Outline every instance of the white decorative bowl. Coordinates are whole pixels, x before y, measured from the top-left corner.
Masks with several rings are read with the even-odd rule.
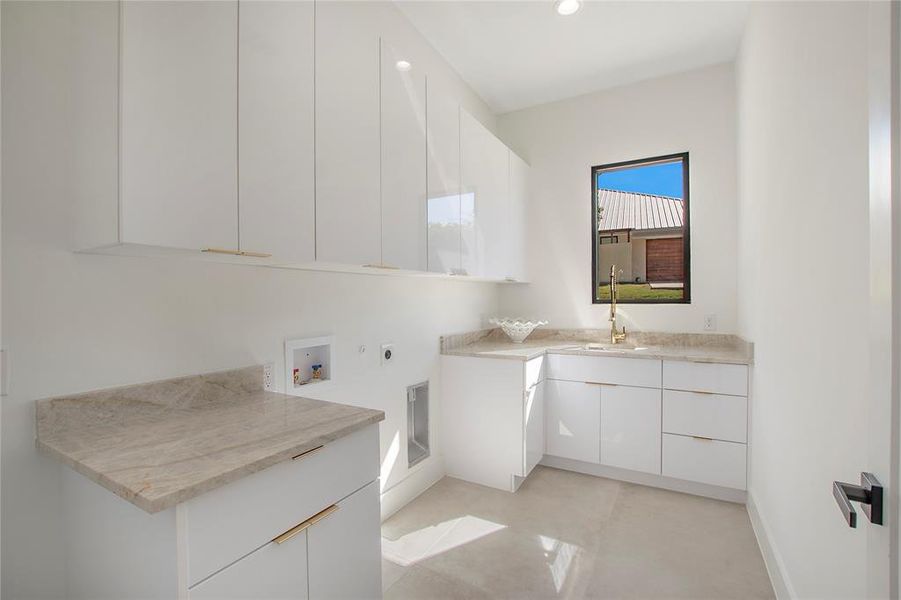
[[[532,332],[536,328],[543,325],[547,325],[548,321],[524,321],[519,319],[501,318],[491,318],[489,322],[500,327],[507,336],[515,343],[522,343]]]

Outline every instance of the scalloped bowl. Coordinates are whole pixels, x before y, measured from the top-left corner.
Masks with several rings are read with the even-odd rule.
[[[515,343],[521,343],[539,326],[547,325],[548,321],[524,321],[519,319],[501,318],[492,318],[489,322],[500,327],[507,336]]]

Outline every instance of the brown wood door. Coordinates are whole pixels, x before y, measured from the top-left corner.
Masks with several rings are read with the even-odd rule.
[[[663,239],[649,239],[646,243],[646,274],[648,282],[683,282],[684,278],[683,243],[683,238],[665,238]]]

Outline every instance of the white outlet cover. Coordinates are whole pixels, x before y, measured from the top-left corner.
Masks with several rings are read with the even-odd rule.
[[[273,377],[274,363],[268,363],[264,365],[264,390],[269,391],[273,391]]]
[[[709,331],[716,331],[716,315],[705,315],[704,320],[704,330]]]
[[[381,364],[384,365],[389,363],[393,361],[394,357],[394,343],[385,343],[380,346],[380,350]]]

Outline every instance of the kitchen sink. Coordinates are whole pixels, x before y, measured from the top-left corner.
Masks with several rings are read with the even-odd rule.
[[[634,350],[638,349],[634,344],[624,343],[611,344],[593,343],[588,343],[564,348],[568,350],[576,350],[598,352],[605,352],[629,350]]]

